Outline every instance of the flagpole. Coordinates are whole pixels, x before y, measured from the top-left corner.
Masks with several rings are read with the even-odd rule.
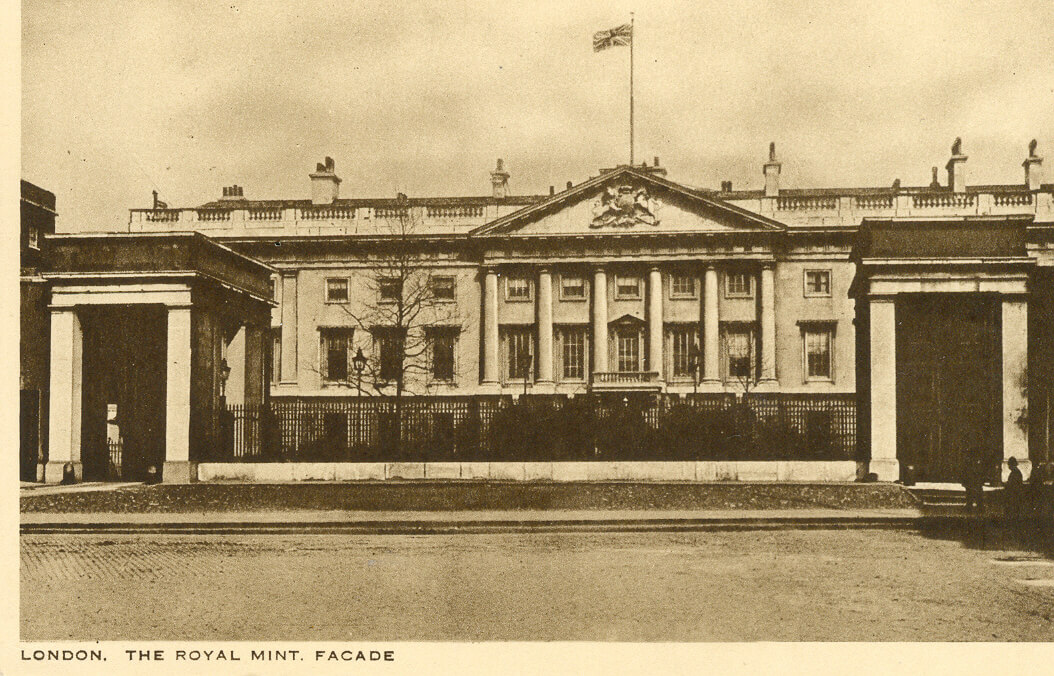
[[[630,51],[630,159],[629,163],[632,168],[634,162],[634,44],[635,40],[634,21],[634,13],[631,12]]]

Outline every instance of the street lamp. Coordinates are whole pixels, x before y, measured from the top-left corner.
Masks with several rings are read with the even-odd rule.
[[[359,400],[357,405],[356,444],[360,441],[362,432],[362,411],[363,407],[361,381],[362,383],[362,375],[367,363],[367,359],[363,354],[361,347],[358,347],[355,355],[352,360],[353,367],[357,375],[357,387]]]
[[[691,369],[693,381],[693,395],[697,395],[698,393],[699,370],[702,354],[697,342],[693,342],[688,355],[690,369]]]
[[[533,354],[529,351],[522,351],[520,358],[520,364],[524,382],[524,396],[527,396],[528,385],[528,381],[533,364]]]
[[[361,347],[360,346],[352,360],[354,369],[357,375],[357,382],[358,396],[362,397],[362,390],[361,386],[362,374],[365,368],[367,362],[367,358],[363,354]]]

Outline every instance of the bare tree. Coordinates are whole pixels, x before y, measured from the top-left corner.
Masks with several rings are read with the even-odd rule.
[[[344,308],[358,329],[372,337],[373,348],[365,355],[366,363],[361,375],[348,368],[348,378],[356,377],[374,394],[394,396],[395,423],[401,428],[404,395],[425,393],[447,377],[455,377],[454,342],[463,325],[455,300],[456,275],[442,271],[435,249],[422,234],[421,214],[402,195],[396,206],[377,211],[378,237],[367,256],[368,270],[365,282],[365,297],[351,300]],[[398,449],[401,433],[393,437]]]

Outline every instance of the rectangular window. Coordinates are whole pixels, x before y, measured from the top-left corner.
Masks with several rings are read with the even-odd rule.
[[[618,275],[616,278],[616,299],[638,299],[641,297],[640,286],[640,278],[635,276],[626,276]]]
[[[39,229],[35,226],[30,225],[27,230],[27,244],[29,248],[35,249],[39,249]]]
[[[741,297],[751,297],[753,294],[753,276],[748,273],[734,272],[726,273],[726,297],[730,298]]]
[[[524,277],[506,277],[506,300],[511,301],[527,301],[531,300],[531,287],[530,280]]]
[[[807,297],[827,297],[831,296],[830,278],[830,270],[805,270],[804,277],[805,288],[804,295]]]
[[[670,277],[670,298],[696,298],[696,280],[694,276],[689,274],[673,273]]]
[[[321,372],[323,381],[336,382],[348,382],[349,370],[349,354],[352,342],[353,329],[347,328],[332,328],[330,329],[320,329],[321,343]]]
[[[696,325],[688,324],[686,325],[675,325],[668,328],[669,344],[669,351],[671,358],[671,372],[673,377],[678,378],[693,377],[699,366],[698,329]]]
[[[396,302],[401,298],[402,290],[401,281],[397,278],[381,278],[378,283],[380,301],[385,302]]]
[[[830,380],[832,372],[831,345],[831,329],[817,328],[803,330],[805,361],[805,367],[806,380]]]
[[[533,359],[533,336],[530,327],[509,327],[504,330],[506,376],[507,380],[516,380],[529,379],[532,373]]]
[[[729,380],[753,380],[755,373],[755,357],[754,332],[752,328],[746,327],[726,327],[724,335],[724,339],[726,358],[726,373]]]
[[[586,327],[563,327],[559,331],[561,365],[560,372],[562,380],[584,380],[586,372],[586,337],[587,331]]]
[[[641,372],[641,330],[634,328],[622,328],[616,331],[616,353],[619,372]]]
[[[453,301],[455,298],[455,279],[451,276],[433,276],[430,280],[432,297],[436,300],[446,301],[445,300]]]
[[[345,303],[349,300],[348,287],[348,280],[345,278],[328,278],[326,281],[326,302],[331,303]]]
[[[430,354],[430,373],[433,380],[440,381],[453,381],[455,377],[455,350],[458,331],[457,327],[436,327],[427,329]]]
[[[403,355],[404,341],[401,333],[396,327],[378,327],[373,330],[374,342],[374,350],[379,368],[379,380],[397,380],[402,372],[403,368]]]
[[[271,344],[271,384],[278,384],[281,380],[281,328],[272,329]]]
[[[561,300],[569,300],[573,301],[586,299],[586,291],[585,282],[582,277],[561,275],[560,286],[560,294]]]

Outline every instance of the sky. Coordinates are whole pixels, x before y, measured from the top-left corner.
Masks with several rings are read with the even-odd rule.
[[[928,184],[931,166],[945,166],[954,137],[962,136],[969,184],[1023,182],[1022,161],[1032,138],[1049,158],[1045,181],[1054,181],[1054,2],[1031,0],[992,2],[893,0],[842,3],[762,0],[634,2],[519,2],[219,2],[187,0],[25,0],[22,4],[22,177],[57,194],[60,231],[124,230],[130,207],[150,207],[153,189],[171,206],[190,207],[218,198],[224,185],[240,184],[249,199],[310,197],[309,173],[327,154],[335,159],[343,197],[486,195],[496,157],[505,159],[513,194],[539,194],[628,160],[629,49],[592,52],[592,33],[635,19],[636,161],[659,156],[671,180],[706,188],[731,179],[735,188],[760,188],[769,141],[776,141],[784,187],[842,187]]]

